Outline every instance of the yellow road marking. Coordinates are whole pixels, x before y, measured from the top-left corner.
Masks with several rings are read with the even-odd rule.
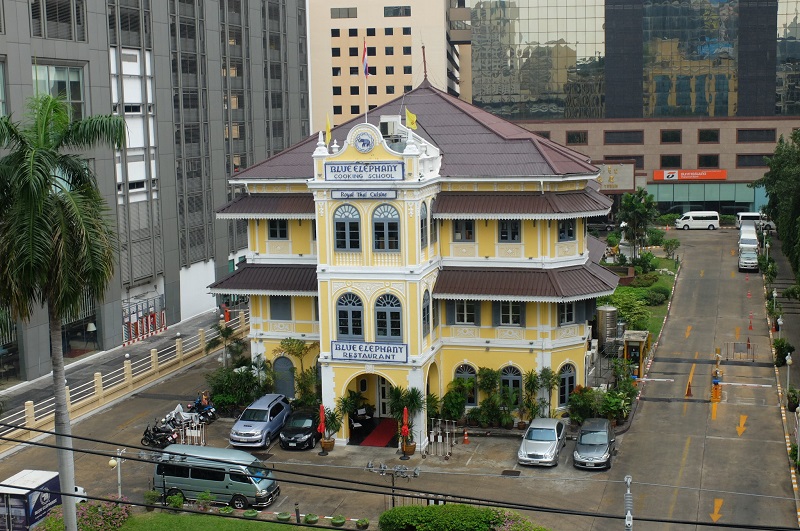
[[[741,436],[746,430],[745,423],[747,419],[747,415],[740,415],[739,424],[736,428],[737,433],[741,438]]]
[[[735,278],[735,272],[733,271],[732,270],[730,274],[731,278]]]
[[[701,269],[700,272],[700,276],[701,278],[704,277],[704,270]]]
[[[692,326],[690,325],[688,325],[685,334],[685,338],[688,338],[691,332]]]
[[[717,410],[718,402],[712,402],[712,411],[711,418],[712,420],[716,420]]]
[[[681,484],[682,473],[683,474],[688,456],[689,446],[690,448],[691,437],[688,437],[686,441],[681,460],[677,479],[675,482],[676,486]],[[674,488],[672,499],[670,505],[668,518],[672,518],[675,507],[677,500],[678,492],[682,489]]]
[[[740,337],[741,330],[739,326],[738,326],[736,327],[735,328],[735,339],[738,341]]]
[[[730,252],[731,256],[735,256],[736,255],[736,251],[735,249],[731,249]]]
[[[719,512],[723,504],[723,499],[715,498],[714,501],[714,512],[710,514],[711,519],[716,523],[722,516]]]

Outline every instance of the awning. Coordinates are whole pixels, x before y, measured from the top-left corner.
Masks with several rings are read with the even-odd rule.
[[[262,295],[277,295],[318,296],[316,265],[241,264],[236,271],[209,286],[211,294]]]
[[[595,190],[588,188],[579,191],[569,192],[520,192],[510,193],[502,192],[480,193],[442,192],[434,199],[433,218],[438,219],[541,219],[545,220],[570,219],[577,217],[589,217],[607,214],[613,204],[611,199]]]
[[[230,202],[217,210],[217,219],[315,219],[314,199],[312,193],[305,194],[254,194],[242,196]]]

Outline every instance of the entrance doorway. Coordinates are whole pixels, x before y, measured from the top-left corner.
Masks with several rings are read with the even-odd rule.
[[[378,398],[376,406],[376,417],[390,417],[389,402],[389,397],[392,386],[385,378],[378,376]]]

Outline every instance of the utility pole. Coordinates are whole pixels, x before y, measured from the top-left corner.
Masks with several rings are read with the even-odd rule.
[[[633,498],[630,489],[632,478],[630,475],[626,475],[624,479],[626,484],[626,492],[624,496],[625,524],[624,530],[629,531],[633,529],[633,518],[632,514],[633,508]]]

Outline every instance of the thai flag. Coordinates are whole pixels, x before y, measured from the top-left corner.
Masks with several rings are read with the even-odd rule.
[[[367,53],[366,41],[364,40],[363,48],[362,61],[365,78],[369,76],[369,71]]]

